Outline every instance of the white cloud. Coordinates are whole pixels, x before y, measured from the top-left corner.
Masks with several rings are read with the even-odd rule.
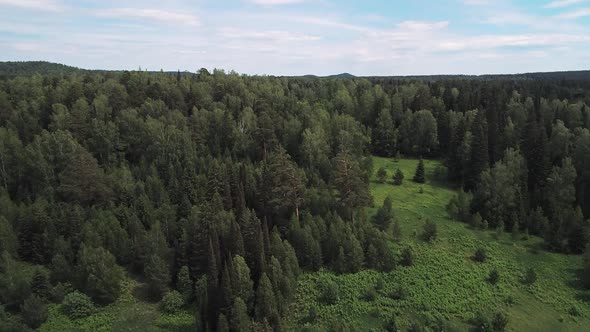
[[[319,36],[300,33],[285,31],[277,30],[257,31],[247,30],[232,28],[221,28],[220,31],[220,36],[227,38],[244,39],[271,40],[271,41],[286,42],[309,41],[315,41],[321,39]]]
[[[482,5],[488,5],[493,3],[495,1],[491,0],[463,0],[463,3],[467,5],[473,5],[477,6]]]
[[[574,19],[582,17],[590,16],[590,8],[583,8],[571,11],[569,11],[555,16],[561,19]]]
[[[542,6],[545,8],[558,8],[565,7],[584,2],[586,0],[557,0],[546,4],[546,5]]]
[[[97,12],[97,16],[103,17],[120,18],[142,19],[158,21],[171,24],[178,24],[192,26],[196,26],[200,24],[198,17],[194,15],[181,13],[155,9],[127,8],[114,8]]]
[[[281,5],[295,4],[304,2],[306,0],[250,0],[250,2],[260,5],[270,6]]]
[[[16,7],[33,10],[46,11],[55,11],[55,12],[64,10],[65,8],[60,2],[53,0],[0,0],[0,6],[7,6]]]
[[[422,31],[426,31],[443,29],[449,26],[449,21],[428,22],[422,21],[404,21],[397,24],[397,27],[404,30]]]

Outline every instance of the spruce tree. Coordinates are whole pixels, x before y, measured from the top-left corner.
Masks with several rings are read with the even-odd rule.
[[[31,292],[38,297],[43,300],[48,300],[49,291],[51,286],[47,276],[44,272],[39,269],[37,269],[33,275],[31,283]]]
[[[425,183],[425,171],[424,164],[422,159],[420,159],[418,164],[416,168],[415,174],[413,178],[413,181],[419,183]]]
[[[403,179],[404,179],[404,175],[402,171],[398,168],[393,176],[393,181],[394,185],[402,185]]]

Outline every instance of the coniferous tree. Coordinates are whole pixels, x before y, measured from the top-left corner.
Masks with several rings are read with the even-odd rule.
[[[471,129],[472,137],[470,163],[464,187],[466,191],[472,191],[478,182],[479,176],[485,169],[489,167],[488,136],[488,128],[486,118],[484,112],[480,110],[478,110]]]
[[[417,166],[413,179],[414,182],[421,183],[425,183],[425,171],[424,164],[422,159],[420,159]]]
[[[276,300],[275,294],[272,287],[272,284],[266,273],[263,273],[260,279],[258,288],[256,292],[256,299],[255,316],[259,322],[265,318],[269,318],[276,314],[277,305]]]
[[[393,181],[394,185],[402,185],[403,179],[404,179],[404,175],[402,171],[398,168],[393,176]]]
[[[392,204],[392,198],[389,196],[387,196],[384,201],[383,204],[377,211],[373,218],[373,222],[376,224],[379,229],[383,230],[387,230],[393,221],[394,220]]]

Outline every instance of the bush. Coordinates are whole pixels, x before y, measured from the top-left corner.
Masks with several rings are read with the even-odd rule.
[[[329,280],[330,281],[325,281],[321,286],[321,294],[319,300],[321,302],[325,304],[335,304],[339,299],[339,292],[337,284],[333,281]]]
[[[470,331],[477,332],[487,332],[492,331],[492,326],[490,322],[486,316],[483,313],[479,312],[470,320],[470,324],[474,327]]]
[[[501,312],[497,312],[493,317],[491,321],[491,324],[493,331],[500,332],[506,331],[505,330],[508,323],[508,319],[506,315],[505,314]]]
[[[478,248],[475,253],[474,256],[474,260],[481,263],[482,262],[484,262],[487,258],[486,252],[484,248]]]
[[[380,168],[379,168],[376,174],[376,176],[379,182],[381,183],[385,183],[387,178],[387,174],[385,169],[382,167]]]
[[[162,312],[169,313],[177,313],[184,303],[184,300],[181,294],[178,291],[174,290],[165,294],[160,303],[160,308]]]
[[[34,329],[38,328],[42,324],[47,320],[48,316],[48,311],[46,305],[41,298],[35,295],[31,295],[26,299],[21,307],[21,313],[24,320],[26,324],[30,327]]]
[[[494,269],[490,271],[488,278],[488,281],[493,285],[497,284],[500,278],[500,275],[497,269],[494,268]]]
[[[374,302],[377,297],[377,292],[375,288],[371,286],[366,289],[363,295],[363,299],[366,301],[372,302],[373,300]]]
[[[396,287],[389,295],[390,298],[396,300],[402,300],[406,298],[407,297],[407,293],[405,289],[400,285],[401,286]]]
[[[423,227],[423,232],[422,236],[424,240],[431,242],[435,240],[437,236],[437,225],[429,219],[427,219]]]
[[[531,285],[529,284],[531,284],[535,283],[537,279],[537,275],[534,269],[532,268],[528,268],[523,278],[523,283]]]
[[[402,266],[412,266],[413,264],[413,253],[410,247],[406,247],[402,252],[401,262]]]
[[[72,319],[77,319],[86,317],[91,315],[95,310],[94,304],[90,298],[85,294],[78,291],[75,291],[65,295],[62,305],[62,310],[65,315]]]
[[[399,329],[396,321],[395,318],[392,318],[388,320],[384,327],[387,332],[395,332],[399,331]]]

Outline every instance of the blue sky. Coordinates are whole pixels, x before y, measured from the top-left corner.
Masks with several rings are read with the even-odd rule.
[[[347,72],[358,75],[471,74],[590,69],[590,0],[539,0],[535,1],[485,0],[398,1],[394,0],[226,0],[117,1],[113,0],[0,0],[0,61],[27,60],[44,60],[93,69],[196,70],[200,68],[220,68],[250,74],[292,75],[311,74],[323,75]]]

